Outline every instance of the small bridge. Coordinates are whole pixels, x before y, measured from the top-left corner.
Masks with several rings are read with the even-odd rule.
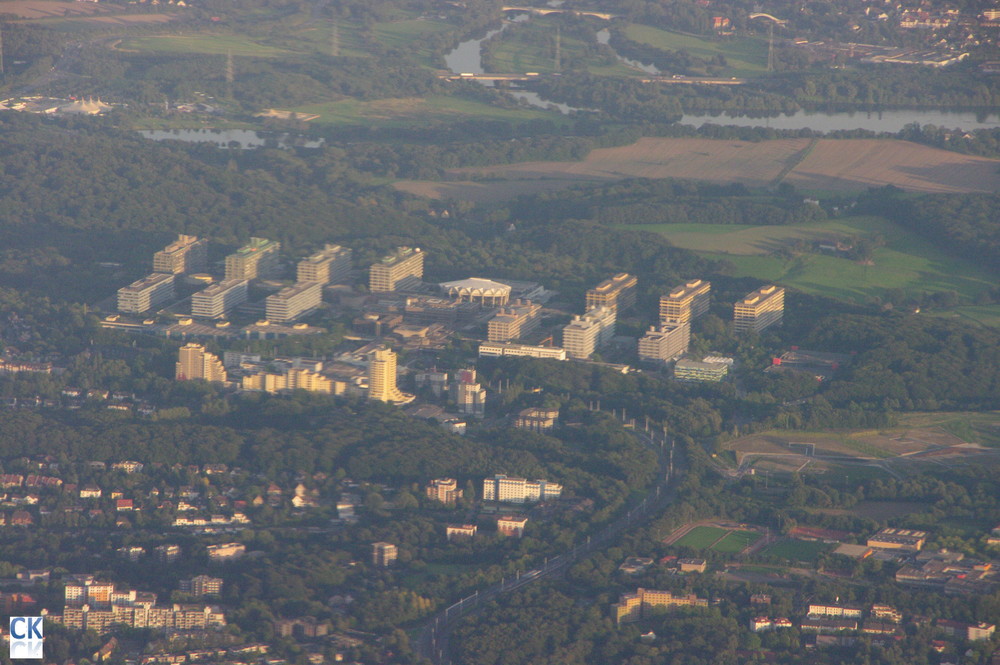
[[[589,16],[607,20],[620,17],[620,15],[605,12],[554,8],[525,7],[521,6],[504,6],[501,8],[503,12],[520,12],[536,14],[543,16],[555,13],[568,13],[579,16]]]

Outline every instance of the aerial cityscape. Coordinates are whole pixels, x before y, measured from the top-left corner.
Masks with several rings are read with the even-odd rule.
[[[0,663],[151,665],[1000,665],[1000,153],[1000,0],[542,0],[512,4],[482,0],[0,0],[0,608]]]

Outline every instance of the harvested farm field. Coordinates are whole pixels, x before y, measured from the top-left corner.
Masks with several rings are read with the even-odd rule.
[[[742,183],[750,187],[762,187],[785,181],[807,190],[848,191],[889,184],[911,191],[939,193],[993,191],[1000,189],[1000,160],[964,155],[894,139],[781,139],[757,142],[692,138],[644,138],[631,145],[593,150],[584,160],[576,162],[534,162],[478,168],[450,169],[445,183],[398,182],[396,188],[437,198],[485,200],[491,187],[497,187],[491,199],[499,200],[537,191],[544,188],[560,189],[570,185],[630,178],[672,178]],[[518,188],[519,182],[529,186]]]

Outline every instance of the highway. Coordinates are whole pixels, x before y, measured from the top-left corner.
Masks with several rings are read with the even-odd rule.
[[[674,498],[670,486],[676,474],[673,461],[674,445],[642,431],[634,431],[644,444],[656,451],[659,463],[657,480],[650,493],[639,503],[602,528],[599,532],[565,552],[555,557],[545,559],[541,566],[526,572],[521,572],[463,598],[436,614],[426,622],[416,645],[416,650],[420,656],[438,665],[451,665],[448,642],[450,630],[457,620],[499,596],[514,591],[539,580],[559,575],[576,561],[607,544],[627,529],[643,523],[659,514]]]

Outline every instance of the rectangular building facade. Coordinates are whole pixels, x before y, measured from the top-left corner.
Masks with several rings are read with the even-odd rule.
[[[660,297],[660,323],[687,323],[709,311],[711,282],[696,279],[674,288],[667,294]]]
[[[207,287],[201,291],[192,295],[191,304],[191,316],[207,318],[222,318],[232,309],[246,302],[248,297],[248,281],[244,279],[238,280],[225,280]]]
[[[322,301],[322,285],[318,282],[299,282],[292,286],[283,288],[278,292],[267,297],[265,301],[265,316],[269,321],[280,322],[294,321],[301,316],[319,306]]]
[[[544,480],[529,481],[523,478],[512,478],[498,474],[493,477],[484,479],[483,500],[512,503],[525,503],[542,501],[559,498],[563,489],[561,485]]]
[[[352,250],[338,245],[327,244],[323,249],[300,261],[297,265],[297,282],[318,282],[322,284],[334,284],[347,283],[352,266]]]
[[[225,258],[225,280],[244,279],[265,279],[278,277],[280,272],[279,252],[281,247],[281,243],[267,239],[252,237],[250,242]]]
[[[518,300],[505,307],[500,308],[497,313],[488,323],[488,340],[495,342],[509,341],[525,336],[537,327],[541,319],[541,304]]]
[[[480,344],[479,357],[500,357],[504,356],[521,357],[527,357],[559,360],[563,361],[567,359],[567,355],[565,349],[558,347],[536,346],[496,342],[485,342]]]
[[[153,260],[153,271],[159,273],[180,274],[204,271],[207,265],[207,241],[199,239],[195,236],[187,235],[179,235],[177,239],[162,250],[155,253]]]
[[[652,609],[662,607],[708,607],[708,599],[699,598],[692,594],[674,596],[671,591],[666,591],[638,588],[635,593],[621,594],[619,602],[611,606],[611,614],[617,623],[636,621],[644,617]]]
[[[398,557],[398,549],[396,545],[385,542],[378,542],[373,544],[372,549],[372,561],[374,566],[379,567],[390,567],[395,563]]]
[[[690,342],[690,325],[686,323],[669,323],[661,325],[658,330],[652,327],[638,342],[638,354],[641,362],[656,364],[662,364],[686,353]]]
[[[734,332],[738,334],[755,333],[761,333],[770,327],[781,323],[784,309],[784,288],[773,285],[767,285],[749,294],[743,299],[735,303],[733,319]]]
[[[601,306],[591,310],[582,316],[576,316],[563,330],[563,347],[569,357],[582,359],[590,357],[597,348],[608,342],[614,335],[616,319],[616,313],[613,309]]]
[[[144,313],[169,301],[174,297],[174,274],[154,273],[118,290],[117,295],[117,306],[119,311],[125,313]]]
[[[587,291],[585,309],[589,310],[598,307],[607,307],[615,311],[624,310],[633,306],[636,300],[637,277],[626,273],[620,273],[600,283],[594,288]]]
[[[394,253],[384,257],[371,266],[369,273],[369,286],[371,292],[388,292],[414,287],[422,281],[424,268],[424,254],[420,248],[401,247]]]
[[[721,362],[709,362],[681,359],[676,362],[674,368],[674,379],[681,381],[719,382],[728,374],[729,365]]]

